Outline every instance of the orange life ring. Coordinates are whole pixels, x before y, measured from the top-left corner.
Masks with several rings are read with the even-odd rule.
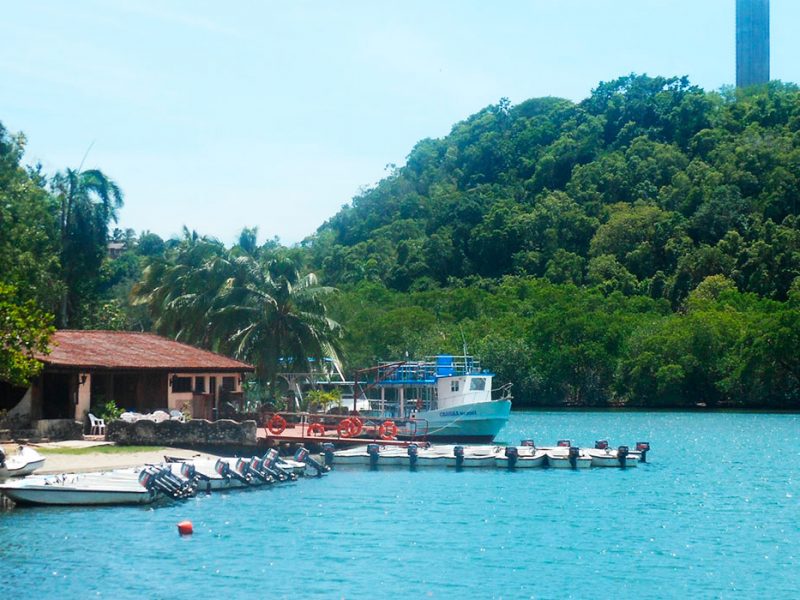
[[[269,420],[267,424],[268,430],[274,435],[279,435],[285,431],[287,424],[286,420],[281,416],[275,413]]]
[[[386,420],[380,427],[378,432],[381,439],[388,440],[393,439],[396,437],[398,430],[397,425],[391,420]]]
[[[338,423],[337,430],[340,437],[347,438],[351,437],[351,433],[353,429],[353,422],[348,418],[346,418]]]
[[[323,424],[318,422],[316,422],[308,425],[306,432],[307,436],[325,436],[325,428]]]
[[[361,434],[363,428],[363,424],[359,417],[355,416],[351,416],[349,419],[351,423],[349,434],[349,437],[356,437]]]

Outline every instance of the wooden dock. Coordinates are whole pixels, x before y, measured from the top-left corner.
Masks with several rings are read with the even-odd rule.
[[[326,435],[308,435],[305,426],[289,424],[281,434],[274,434],[265,427],[258,427],[257,432],[258,443],[270,446],[282,443],[311,444],[317,444],[332,443],[338,446],[377,443],[386,446],[401,446],[408,445],[412,441],[393,439],[383,439],[378,436],[378,427],[365,426],[361,435],[355,438],[340,436],[336,429],[326,429]],[[419,442],[424,440],[415,440]]]

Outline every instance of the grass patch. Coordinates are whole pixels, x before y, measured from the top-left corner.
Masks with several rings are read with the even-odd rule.
[[[165,447],[157,446],[126,446],[104,445],[82,448],[35,448],[38,452],[44,455],[50,454],[67,455],[107,454],[126,454],[144,452],[163,451]]]

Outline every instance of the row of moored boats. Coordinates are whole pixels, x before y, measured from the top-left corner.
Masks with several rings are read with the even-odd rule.
[[[556,446],[537,447],[532,440],[523,440],[520,446],[474,445],[437,445],[411,444],[407,446],[382,446],[376,443],[336,451],[332,445],[324,445],[323,454],[326,465],[402,466],[409,467],[450,467],[459,468],[484,467],[508,469],[541,468],[583,469],[593,467],[606,467],[629,468],[647,461],[647,454],[650,449],[649,442],[638,442],[633,450],[624,445],[613,449],[605,440],[597,441],[594,448],[582,448],[574,445],[568,440],[560,440]]]
[[[169,462],[141,467],[98,472],[54,475],[32,475],[0,484],[0,493],[18,504],[51,505],[97,505],[148,504],[161,500],[180,500],[192,497],[198,493],[232,489],[258,487],[293,481],[304,474],[321,475],[330,469],[309,456],[306,448],[300,448],[292,459],[280,457],[276,449],[271,449],[262,457],[205,459]]]

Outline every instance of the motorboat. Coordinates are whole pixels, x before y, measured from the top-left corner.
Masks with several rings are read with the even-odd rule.
[[[43,466],[45,462],[45,458],[35,450],[27,446],[20,446],[15,454],[8,456],[0,449],[0,480],[12,477],[19,477],[28,475],[32,473]]]
[[[501,447],[489,445],[480,445],[476,446],[467,446],[465,447],[457,446],[453,449],[456,456],[456,467],[471,468],[484,468],[496,466],[496,458],[500,455]],[[463,447],[463,457],[459,456]]]
[[[426,448],[420,448],[417,453],[416,467],[456,467],[456,446],[452,445],[441,445],[432,445]]]
[[[537,448],[531,443],[524,443],[520,446],[510,446],[505,448],[502,454],[498,454],[495,459],[497,468],[511,469],[534,468],[543,468],[547,463],[547,452],[543,449]]]
[[[382,451],[385,451],[386,447],[382,447],[377,444],[367,444],[339,450],[333,451],[333,463],[335,466],[354,465],[371,465],[376,466],[380,462]]]
[[[616,449],[609,448],[607,442],[597,442],[594,449],[587,449],[583,451],[592,458],[592,467],[607,467],[626,468],[638,466],[641,454],[640,452],[632,453],[627,446],[621,446]]]
[[[547,459],[547,465],[552,468],[571,469],[583,469],[592,467],[592,457],[587,454],[583,449],[573,446],[566,446],[560,445],[556,447],[544,449]]]
[[[23,505],[82,505],[86,506],[140,504],[150,504],[161,495],[155,487],[148,487],[141,483],[137,477],[129,477],[113,476],[103,477],[99,474],[67,474],[51,476],[34,476],[0,484],[0,492],[18,504]]]

